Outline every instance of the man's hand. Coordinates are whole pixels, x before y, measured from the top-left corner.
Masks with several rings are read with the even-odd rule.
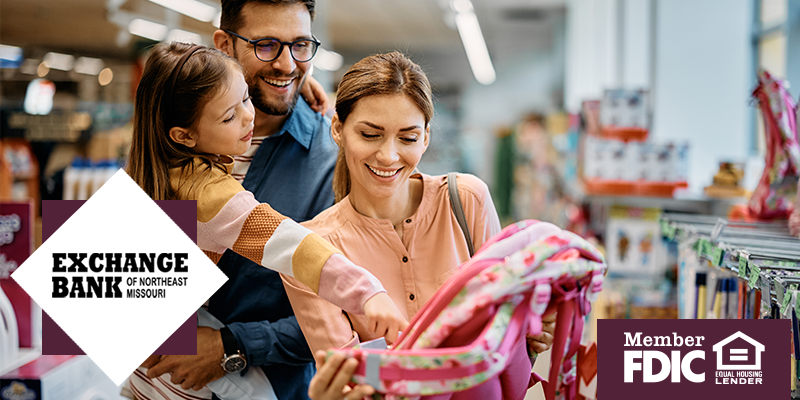
[[[171,382],[179,385],[184,389],[200,390],[207,384],[224,376],[225,372],[220,365],[224,352],[220,331],[205,327],[197,327],[197,355],[165,355],[147,370],[147,376],[152,379],[166,373],[171,373]],[[152,357],[160,356],[151,356],[141,365],[145,367]]]
[[[322,363],[317,363],[317,372],[310,382],[308,394],[312,400],[358,400],[371,395],[374,393],[374,387],[367,385],[357,385],[352,388],[347,385],[355,371],[358,365],[358,361],[354,359],[347,359],[343,356],[339,354],[335,354]],[[316,359],[319,360],[325,359],[326,353],[323,349],[316,352]]]
[[[408,322],[399,311],[393,301],[385,292],[381,292],[367,300],[363,307],[365,314],[368,319],[368,329],[378,336],[385,337],[388,344],[393,344],[397,339],[400,331],[404,330],[408,326]]]
[[[543,329],[542,333],[538,335],[528,335],[526,336],[529,352],[539,354],[550,349],[553,343],[556,317],[556,313],[552,313],[542,319]]]
[[[310,107],[315,111],[324,115],[327,111],[329,107],[328,97],[323,87],[316,79],[311,76],[308,76],[301,90],[302,95]]]

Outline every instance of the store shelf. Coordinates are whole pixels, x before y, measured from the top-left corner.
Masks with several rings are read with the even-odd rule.
[[[662,233],[666,238],[684,243],[691,246],[700,258],[707,260],[711,265],[732,271],[755,287],[759,279],[774,279],[781,280],[800,271],[800,239],[790,235],[786,221],[763,222],[750,223],[725,220],[719,217],[676,214],[663,214],[660,221]]]
[[[16,359],[7,364],[0,367],[0,376],[4,375],[28,363],[37,359],[41,354],[41,349],[37,348],[20,348],[18,353]]]
[[[718,215],[722,216],[727,215],[728,209],[731,205],[747,201],[743,198],[718,199],[702,195],[696,195],[682,191],[677,191],[675,196],[666,198],[660,197],[627,196],[609,195],[585,195],[584,200],[591,203],[603,205],[613,205],[617,204],[645,208],[658,208],[666,211],[679,212],[708,215]]]

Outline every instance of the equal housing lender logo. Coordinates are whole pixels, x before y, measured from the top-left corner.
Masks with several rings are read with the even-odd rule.
[[[789,394],[789,380],[791,327],[789,320],[599,320],[598,326],[598,392],[604,397],[623,400],[644,398],[671,400],[678,398],[682,400],[716,398],[786,398]]]

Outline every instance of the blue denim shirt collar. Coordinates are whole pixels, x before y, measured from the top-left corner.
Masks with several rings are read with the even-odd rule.
[[[318,120],[324,117],[311,109],[302,96],[299,96],[294,109],[284,124],[281,130],[277,136],[281,135],[286,131],[300,144],[306,149],[308,149],[315,131],[315,127],[319,124]]]

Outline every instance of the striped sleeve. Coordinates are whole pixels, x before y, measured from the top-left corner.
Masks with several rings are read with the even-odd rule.
[[[203,219],[198,218],[198,246],[207,253],[222,253],[226,249],[230,249],[258,264],[288,276],[294,277],[323,298],[354,314],[363,314],[363,304],[375,294],[385,291],[379,281],[367,271],[355,265],[341,255],[340,251],[315,233],[280,214],[265,203],[258,203],[250,192],[238,191],[213,215]]]

